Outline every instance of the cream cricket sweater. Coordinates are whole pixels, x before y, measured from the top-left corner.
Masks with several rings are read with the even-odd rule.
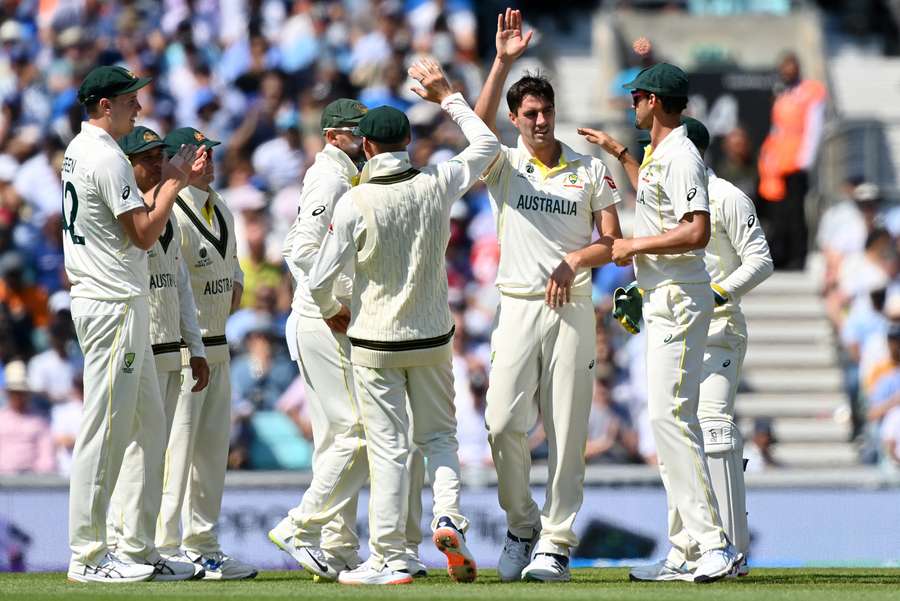
[[[316,261],[309,274],[310,293],[326,318],[335,315],[341,307],[333,294],[332,282],[348,263],[355,262],[351,318],[348,334],[352,345],[352,361],[357,365],[379,368],[431,365],[449,360],[453,326],[448,304],[445,254],[449,236],[449,207],[464,194],[491,162],[500,148],[497,139],[468,106],[459,93],[444,99],[442,106],[462,129],[471,145],[449,161],[419,170],[412,167],[406,152],[383,153],[372,158],[363,170],[360,185],[347,192],[337,203],[331,226]]]

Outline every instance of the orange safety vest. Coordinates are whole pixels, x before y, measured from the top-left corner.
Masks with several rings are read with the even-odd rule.
[[[798,159],[806,133],[807,116],[811,107],[825,98],[827,94],[824,84],[811,80],[804,80],[793,88],[779,95],[773,105],[771,117],[771,129],[760,150],[758,165],[760,180],[758,191],[763,199],[774,202],[783,200],[786,193],[785,177],[790,174],[799,171]]]

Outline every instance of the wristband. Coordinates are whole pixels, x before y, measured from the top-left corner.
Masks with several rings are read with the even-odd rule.
[[[627,152],[628,154],[628,149],[626,145],[616,156],[617,160],[621,163],[622,159]]]

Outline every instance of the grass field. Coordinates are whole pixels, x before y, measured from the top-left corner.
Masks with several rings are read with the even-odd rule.
[[[411,585],[373,588],[353,588],[335,584],[316,584],[302,571],[263,571],[255,581],[237,582],[145,583],[126,585],[89,585],[68,583],[61,573],[27,574],[0,574],[0,600],[82,599],[86,601],[157,599],[164,601],[218,599],[223,601],[249,599],[305,601],[338,601],[343,599],[452,600],[518,601],[558,599],[572,600],[735,601],[750,599],[826,601],[900,599],[900,569],[755,569],[749,577],[706,585],[683,583],[648,584],[627,582],[627,569],[575,569],[572,583],[548,585],[524,583],[499,584],[494,570],[484,570],[475,584],[461,585],[451,583],[439,570],[431,570],[429,578]]]

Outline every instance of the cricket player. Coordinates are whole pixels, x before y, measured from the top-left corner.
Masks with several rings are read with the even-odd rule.
[[[182,256],[188,270],[210,372],[208,387],[194,393],[190,367],[185,360],[183,364],[183,383],[167,447],[167,472],[157,532],[157,545],[164,557],[184,557],[201,566],[205,572],[204,579],[229,580],[253,578],[257,575],[257,569],[222,552],[216,533],[224,486],[231,422],[230,354],[224,332],[227,319],[240,303],[243,277],[236,255],[233,217],[222,199],[210,186],[214,178],[213,164],[211,160],[197,186],[188,186],[179,193],[175,210]],[[170,154],[181,145],[189,142],[201,145],[210,156],[218,142],[207,138],[196,129],[184,127],[173,130],[165,138],[165,153]]]
[[[434,493],[433,542],[448,558],[448,572],[455,581],[470,582],[476,578],[476,564],[463,539],[468,523],[459,508],[460,481],[451,356],[453,324],[448,305],[445,253],[449,237],[449,207],[471,187],[499,149],[496,138],[469,108],[461,94],[453,93],[438,63],[425,58],[410,68],[410,76],[423,85],[415,89],[420,97],[439,104],[461,128],[471,145],[449,161],[420,171],[411,166],[406,149],[410,139],[410,124],[404,113],[387,106],[368,111],[358,124],[368,162],[361,175],[360,184],[343,195],[336,205],[331,225],[309,276],[310,294],[326,320],[349,320],[348,334],[356,390],[365,429],[371,483],[370,520],[370,558],[356,569],[340,573],[339,581],[346,584],[401,584],[413,582],[408,571],[406,529],[410,488],[407,461],[410,451],[408,402],[412,415],[412,440],[424,453]],[[333,285],[339,274],[351,263],[355,267],[350,309],[335,298]]]
[[[334,581],[341,571],[354,569],[359,565],[356,523],[358,492],[367,481],[369,472],[363,424],[354,390],[349,341],[346,335],[347,321],[324,320],[309,291],[308,275],[330,224],[336,203],[353,185],[359,177],[357,163],[363,161],[362,140],[354,131],[368,109],[356,100],[338,99],[324,108],[320,123],[326,144],[305,174],[297,218],[285,238],[283,254],[295,281],[292,311],[286,325],[286,338],[293,359],[297,361],[305,382],[310,404],[315,449],[312,481],[301,502],[268,533],[271,541],[318,577]],[[410,455],[414,475],[410,489],[412,507],[417,495],[419,511],[410,511],[408,538],[408,570],[413,577],[428,575],[418,556],[418,545],[420,541],[421,493],[424,476],[424,464],[420,451]],[[352,268],[335,279],[333,294],[343,305],[349,305],[352,292]]]
[[[147,205],[142,198],[131,166],[115,139],[131,132],[140,107],[135,93],[151,80],[138,77],[123,67],[104,66],[93,69],[82,83],[77,94],[89,117],[67,148],[62,167],[64,248],[66,272],[71,283],[71,313],[84,357],[84,412],[74,451],[69,495],[69,540],[72,553],[67,576],[70,581],[119,583],[149,580],[158,574],[177,575],[188,570],[162,560],[152,542],[160,500],[164,438],[164,414],[150,341],[149,276],[146,253],[163,232],[178,192],[205,167],[205,156],[193,146],[182,147],[162,166],[161,181],[148,195]],[[106,525],[109,503],[128,446],[133,443],[140,449],[140,461],[132,467],[143,475],[128,489],[128,495],[143,498],[142,511],[123,516],[125,537],[120,540],[114,556],[108,551]]]
[[[547,79],[528,74],[511,86],[507,94],[509,118],[520,134],[516,147],[502,147],[484,176],[496,216],[501,256],[496,284],[501,294],[498,315],[492,338],[492,364],[486,402],[486,422],[498,479],[499,501],[507,516],[508,531],[497,569],[501,580],[569,581],[569,551],[578,541],[572,526],[583,499],[584,453],[593,388],[595,356],[595,319],[591,296],[591,268],[610,262],[612,241],[621,236],[616,206],[620,199],[614,183],[602,161],[576,152],[555,138],[554,90]],[[532,34],[522,35],[520,12],[509,9],[498,17],[496,41],[497,55],[474,111],[496,132],[496,116],[502,87],[514,61],[526,50]],[[550,449],[546,499],[542,512],[532,498],[529,480],[531,458],[526,440],[540,413]],[[595,227],[600,239],[591,243]]]
[[[614,241],[612,258],[622,266],[634,261],[638,285],[643,292],[643,315],[647,330],[648,409],[669,504],[669,533],[674,549],[683,548],[682,536],[688,536],[699,548],[691,579],[698,583],[714,581],[729,574],[742,557],[731,544],[722,525],[708,470],[698,409],[706,343],[714,308],[714,296],[703,255],[711,234],[707,170],[696,147],[689,141],[680,116],[687,104],[688,78],[680,68],[661,62],[641,71],[625,88],[632,90],[637,128],[650,130],[651,142],[638,174],[637,201],[634,238]],[[710,431],[722,432],[721,421],[709,423]],[[643,571],[632,572],[633,579],[644,579]],[[717,445],[716,453],[725,450]]]
[[[699,397],[698,415],[713,488],[727,536],[744,557],[737,573],[742,576],[750,572],[746,562],[749,545],[743,465],[743,440],[735,421],[734,405],[747,343],[747,328],[740,306],[740,298],[764,281],[773,271],[773,261],[752,201],[736,187],[707,168],[711,226],[710,240],[705,250],[704,261],[712,282],[716,304],[707,339]],[[691,566],[697,559],[698,548],[688,536],[682,525],[682,530],[675,538],[685,544],[673,548],[668,557],[655,565],[634,568],[631,573],[637,580],[692,580]],[[578,131],[589,141],[598,144],[613,156],[619,157],[634,186],[638,188],[639,163],[623,145],[604,133],[585,128]],[[702,123],[689,117],[683,117],[682,121],[688,137],[703,157],[710,143],[709,132]]]
[[[190,364],[195,392],[202,390],[208,384],[209,370],[197,318],[197,312],[187,270],[180,256],[180,242],[176,235],[179,226],[171,213],[165,230],[148,253],[150,304],[150,338],[165,415],[165,430],[162,435],[167,443],[182,384],[180,340],[185,340],[190,353]],[[140,465],[140,447],[133,442],[128,448],[111,502],[108,517],[107,534],[111,549],[118,549],[118,540],[128,535],[123,529],[126,515],[139,513],[144,510],[144,499],[139,495],[128,493],[139,485],[143,475],[141,471],[132,469],[133,465]],[[133,166],[135,178],[141,193],[147,197],[160,181],[164,142],[157,133],[143,126],[139,126],[117,141]],[[198,565],[184,559],[179,564],[188,568],[177,574],[169,569],[157,573],[155,580],[174,580],[203,577],[205,571]],[[171,566],[179,563],[177,559],[169,558],[167,563]],[[147,516],[155,522],[156,516]]]

